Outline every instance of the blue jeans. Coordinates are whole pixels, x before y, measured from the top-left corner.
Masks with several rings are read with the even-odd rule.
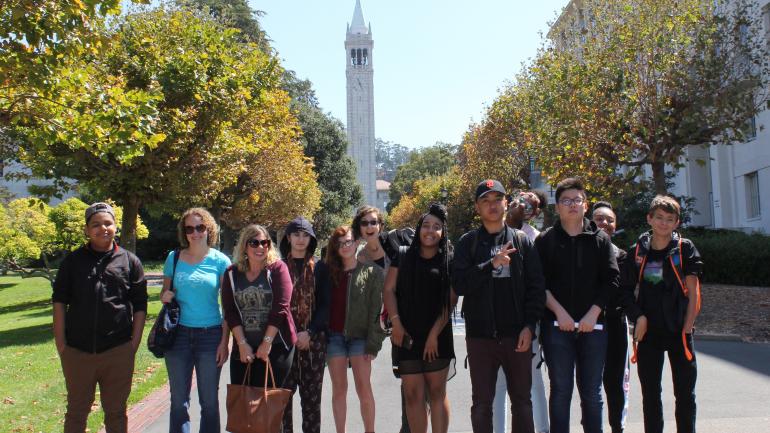
[[[568,332],[562,331],[551,325],[542,327],[543,343],[551,387],[549,400],[551,433],[570,433],[570,405],[575,381],[577,384],[581,402],[583,432],[588,433],[603,433],[602,414],[603,406],[601,390],[603,370],[608,342],[606,330],[595,330],[589,333]]]
[[[169,433],[190,433],[190,420],[188,411],[190,403],[190,396],[193,368],[195,368],[198,393],[201,410],[200,433],[220,433],[218,390],[221,368],[216,365],[216,351],[222,337],[222,327],[218,325],[213,327],[203,328],[191,328],[179,326],[173,348],[165,353],[165,359],[169,380],[171,397]]]

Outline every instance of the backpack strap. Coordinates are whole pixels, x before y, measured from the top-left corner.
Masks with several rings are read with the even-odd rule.
[[[171,275],[169,290],[173,292],[174,292],[174,281],[175,273],[178,261],[179,261],[180,251],[179,249],[175,249],[173,258],[172,277]]]

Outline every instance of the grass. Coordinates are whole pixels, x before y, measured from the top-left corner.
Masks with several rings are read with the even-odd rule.
[[[61,431],[66,407],[66,391],[60,363],[53,340],[52,325],[51,286],[47,280],[40,278],[22,279],[16,276],[0,277],[0,378],[0,430],[10,432],[44,432]],[[129,400],[129,406],[139,401],[166,382],[167,378],[162,360],[154,358],[143,343],[137,354],[132,390]],[[88,431],[96,432],[102,427],[103,419],[98,388],[96,398],[88,423]],[[160,308],[158,297],[160,287],[149,287],[150,299],[145,337]]]
[[[158,273],[162,273],[165,261],[163,260],[142,260],[142,266],[145,273],[151,273],[149,272]]]

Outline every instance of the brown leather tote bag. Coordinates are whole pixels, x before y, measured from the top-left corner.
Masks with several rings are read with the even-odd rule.
[[[227,411],[227,418],[226,431],[234,433],[280,433],[284,410],[291,396],[291,390],[275,387],[275,380],[269,360],[265,370],[264,387],[254,387],[248,385],[251,373],[251,364],[246,368],[243,384],[228,384],[226,405]],[[270,375],[274,387],[268,387],[268,370]]]

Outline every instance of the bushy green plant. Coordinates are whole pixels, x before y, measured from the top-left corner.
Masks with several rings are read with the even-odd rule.
[[[770,236],[759,233],[747,233],[735,230],[699,228],[687,228],[681,230],[681,234],[692,241],[702,257],[704,265],[703,269],[704,273],[702,282],[754,286],[770,286]],[[612,239],[614,243],[623,248],[627,248],[634,243],[640,234],[649,229],[649,227],[639,227],[625,230],[623,234]]]
[[[683,235],[692,240],[703,258],[704,266],[704,282],[756,286],[770,286],[770,236],[759,233],[748,234],[743,232],[723,229],[719,230],[697,229],[684,229]]]

